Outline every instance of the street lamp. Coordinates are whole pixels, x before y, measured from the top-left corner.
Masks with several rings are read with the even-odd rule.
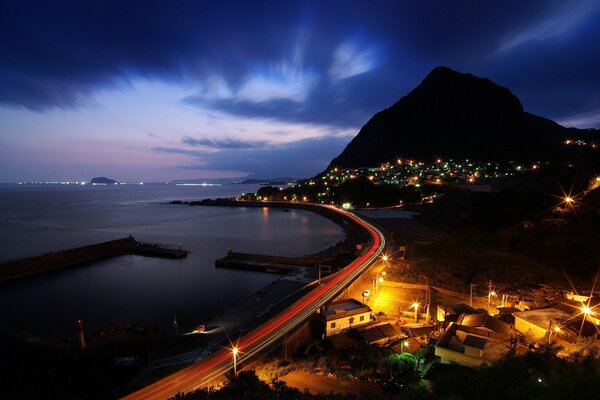
[[[388,257],[388,256],[384,254],[382,257],[382,260],[385,262],[387,262],[389,258]]]
[[[593,313],[592,309],[588,306],[582,306],[581,311],[583,315],[582,322],[579,332],[578,337],[580,337],[582,333],[583,328],[586,320],[588,316],[589,315],[593,314]]]
[[[418,312],[419,304],[415,302],[415,303],[412,304],[411,307],[414,308],[415,312],[415,323],[419,322],[418,321]]]
[[[489,309],[492,295],[493,296],[497,296],[496,292],[492,290],[488,294],[487,311],[488,315],[489,313]]]
[[[232,350],[233,359],[234,375],[235,376],[237,377],[237,357],[239,350],[237,347],[233,347]]]
[[[375,295],[376,294],[378,294],[379,290],[379,284],[384,282],[384,280],[383,276],[385,276],[385,273],[383,272],[377,274],[373,282],[373,287]]]

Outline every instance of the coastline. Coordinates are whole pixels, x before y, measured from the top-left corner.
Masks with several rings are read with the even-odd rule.
[[[116,356],[136,356],[140,365],[126,369],[117,369],[113,366],[107,373],[122,376],[136,373],[136,369],[143,368],[142,372],[135,381],[128,381],[133,385],[140,384],[144,379],[151,380],[204,357],[217,349],[229,337],[234,340],[273,317],[314,287],[309,284],[317,279],[316,268],[302,267],[295,274],[283,276],[233,304],[225,307],[214,316],[198,320],[196,324],[205,324],[209,330],[219,324],[223,329],[211,331],[218,334],[174,336],[169,329],[150,324],[129,324],[124,322],[119,326],[107,325],[99,329],[87,330],[85,336],[89,346],[84,350],[79,350],[76,337],[69,335],[66,341],[58,339],[57,343],[68,343],[68,350],[58,352],[60,357],[67,358],[85,356],[90,368],[95,368],[97,355],[108,349]],[[248,203],[218,202],[212,201],[214,206],[248,207],[297,208],[313,212],[334,222],[343,228],[344,235],[338,243],[331,247],[309,255],[324,255],[332,248],[345,243],[352,252],[356,251],[355,242],[348,241],[354,239],[360,241],[360,230],[349,222],[344,222],[344,218],[331,218],[333,213],[320,210],[310,205]],[[21,347],[30,346],[29,356],[44,357],[45,348],[29,342],[20,341]],[[18,360],[24,351],[19,348],[14,355],[14,360]],[[9,338],[6,342],[7,347],[14,339]],[[120,390],[127,390],[119,384]]]
[[[142,387],[159,378],[191,364],[198,360],[211,354],[229,341],[234,341],[256,328],[286,308],[311,290],[318,277],[318,269],[306,266],[298,266],[292,270],[221,313],[218,317],[209,318],[204,324],[210,332],[202,335],[201,343],[196,342],[175,351],[167,350],[149,360],[130,385],[130,389]],[[350,223],[338,213],[308,204],[265,202],[240,202],[230,199],[210,199],[199,201],[173,201],[168,203],[195,206],[234,207],[250,207],[295,208],[313,212],[331,220],[344,228],[345,237],[332,247],[313,254],[297,257],[300,261],[307,258],[315,260],[327,256],[336,251],[344,251],[355,259],[356,245],[364,239],[365,234],[361,228]]]
[[[207,199],[196,201],[187,201],[175,200],[167,204],[195,206],[226,207],[272,208],[285,210],[288,209],[296,209],[308,211],[321,216],[335,223],[343,229],[344,233],[344,238],[334,245],[318,252],[297,257],[292,257],[287,259],[296,259],[300,265],[326,263],[319,261],[324,259],[328,262],[332,262],[331,255],[337,252],[344,254],[352,253],[352,258],[356,249],[356,245],[361,244],[369,240],[369,238],[361,228],[356,224],[347,220],[338,213],[323,207],[315,206],[308,203],[279,202],[271,201],[238,201],[232,198],[218,198],[216,199]],[[346,260],[339,260],[335,267],[342,267],[346,265]]]

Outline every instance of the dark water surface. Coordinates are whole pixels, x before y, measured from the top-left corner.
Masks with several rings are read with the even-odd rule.
[[[201,207],[161,204],[170,200],[227,197],[257,190],[255,185],[228,185],[213,187],[144,184],[146,185],[92,186],[0,185],[0,262],[133,235],[137,240],[175,247],[180,243],[192,253],[183,260],[168,260],[134,256],[122,256],[21,281],[0,285],[0,336],[26,330],[46,337],[61,338],[74,332],[76,319],[82,319],[89,330],[117,323],[136,323],[169,329],[176,314],[181,328],[191,327],[224,310],[277,278],[272,274],[215,269],[214,260],[225,255],[229,247],[236,251],[295,256],[318,251],[335,243],[343,237],[342,229],[327,219],[305,211],[276,209]]]

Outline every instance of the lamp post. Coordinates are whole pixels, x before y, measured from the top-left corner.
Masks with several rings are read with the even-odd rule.
[[[412,304],[413,309],[414,307],[415,313],[415,323],[418,323],[418,312],[419,304],[415,302],[415,303]]]
[[[386,275],[385,271],[380,272],[382,273],[377,273],[374,281],[373,284],[375,294],[378,294],[379,288],[379,284],[384,282],[384,276]]]
[[[492,296],[496,296],[496,292],[494,291],[490,291],[488,294],[487,311],[488,315],[489,314],[489,310],[491,299]]]
[[[588,306],[583,306],[581,309],[583,316],[582,323],[578,334],[578,338],[581,337],[581,336],[585,321],[586,321],[588,315],[592,314],[592,311],[590,307]]]
[[[428,281],[428,277],[424,275],[420,276],[425,279],[426,285],[425,295],[426,307],[426,323],[428,323],[430,319],[430,312],[431,296],[430,289]]]
[[[549,346],[551,342],[551,337],[552,333],[558,334],[561,331],[560,326],[554,326],[556,327],[552,328],[553,321],[551,320],[549,325],[547,342],[547,346]]]
[[[470,287],[470,306],[473,307],[473,288],[479,285],[473,284],[471,282]]]
[[[237,377],[237,357],[238,351],[239,351],[237,347],[233,347],[232,351],[233,359],[234,376]]]

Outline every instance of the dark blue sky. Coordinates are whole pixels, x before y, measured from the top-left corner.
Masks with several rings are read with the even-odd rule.
[[[434,66],[442,65],[488,78],[510,89],[520,98],[526,110],[570,126],[600,127],[600,1],[323,1],[225,1],[3,1],[0,16],[0,181],[63,179],[83,179],[102,174],[125,180],[164,180],[180,178],[256,176],[310,176],[323,169],[374,113],[392,104],[419,83]]]

